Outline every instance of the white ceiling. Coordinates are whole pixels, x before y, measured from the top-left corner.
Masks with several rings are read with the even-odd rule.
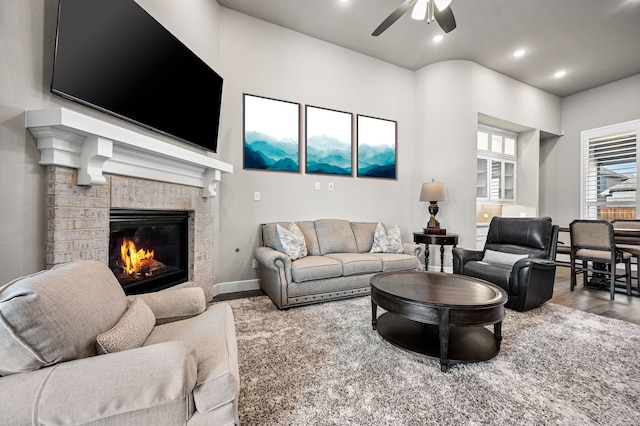
[[[452,0],[451,8],[457,22],[457,28],[445,36],[444,40],[438,44],[432,42],[432,36],[442,32],[438,24],[412,20],[408,12],[380,36],[374,38],[370,33],[405,0],[258,0],[217,0],[220,5],[411,70],[416,70],[427,65],[445,60],[466,59],[553,94],[563,97],[640,73],[640,0]],[[512,53],[521,47],[528,51],[520,60],[513,58]],[[564,78],[557,79],[552,75],[561,68],[568,72]]]

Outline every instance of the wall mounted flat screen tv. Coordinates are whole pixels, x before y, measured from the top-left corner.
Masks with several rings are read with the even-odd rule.
[[[56,44],[51,92],[66,98],[163,134],[197,145],[217,153],[217,144],[223,79],[133,0],[60,0],[59,6]]]

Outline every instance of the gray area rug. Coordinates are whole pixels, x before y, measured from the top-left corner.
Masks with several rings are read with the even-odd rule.
[[[241,389],[239,399],[241,425],[601,425],[640,425],[640,326],[548,303],[526,314],[508,310],[503,326],[503,345],[497,357],[487,362],[457,365],[442,374],[438,361],[407,352],[384,341],[371,326],[370,297],[362,297],[281,311],[265,296],[230,301],[235,317],[240,360]]]

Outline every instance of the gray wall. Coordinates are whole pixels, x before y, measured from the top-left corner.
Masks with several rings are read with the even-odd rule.
[[[581,132],[587,130],[628,121],[640,119],[640,75],[631,77],[608,84],[564,98],[562,102],[562,128],[564,135],[559,138],[552,138],[542,144],[540,168],[541,202],[541,209],[551,216],[561,226],[568,226],[571,221],[580,218],[580,160]]]
[[[441,204],[440,225],[460,235],[460,245],[475,248],[476,204],[476,134],[479,115],[489,116],[507,126],[532,129],[526,136],[527,141],[518,147],[527,154],[518,171],[518,191],[529,204],[537,204],[539,129],[549,132],[559,132],[560,122],[561,100],[557,97],[494,72],[470,61],[445,61],[426,67],[416,72],[416,134],[415,173],[412,186],[418,188],[420,183],[434,178],[445,183],[449,199]],[[423,207],[410,198],[406,204],[414,203],[414,218],[424,218]]]
[[[559,168],[565,170],[569,149],[564,149],[564,138],[538,146],[540,131],[557,134],[563,126],[567,136],[572,132],[638,117],[638,76],[621,88],[605,86],[582,96],[603,106],[587,114],[580,95],[562,100],[467,61],[451,61],[429,66],[415,73],[223,8],[210,0],[137,0],[140,4],[225,77],[218,159],[233,164],[235,173],[223,176],[217,199],[220,209],[216,247],[215,283],[255,283],[256,271],[251,268],[252,251],[258,240],[258,224],[269,221],[315,219],[329,217],[377,221],[400,226],[405,239],[426,224],[426,205],[417,201],[421,183],[435,178],[445,183],[450,200],[442,203],[438,217],[445,228],[461,233],[463,245],[474,246],[475,208],[475,132],[479,113],[529,128],[527,149],[526,183],[531,201],[538,198],[536,185],[540,183],[540,213],[562,217],[561,191],[577,192],[578,169],[566,171],[575,175],[575,183],[567,179],[559,189],[547,178]],[[44,236],[45,184],[36,143],[24,127],[24,110],[60,105],[128,127],[132,126],[49,94],[57,5],[57,0],[12,0],[0,2],[0,34],[4,59],[0,67],[0,283],[44,268]],[[398,121],[398,180],[392,181],[242,170],[242,97],[243,92]],[[618,107],[618,97],[629,99],[634,88],[636,104],[628,100]],[[560,126],[561,116],[581,116]],[[262,201],[253,202],[252,192],[261,191]],[[333,192],[326,189],[330,181],[336,186]],[[314,191],[315,182],[321,182],[321,191]]]
[[[0,66],[0,283],[44,269],[45,237],[46,182],[42,167],[38,164],[40,157],[35,140],[25,128],[25,110],[63,106],[129,128],[145,131],[129,124],[50,94],[49,89],[52,71],[58,0],[3,0],[0,4],[0,42],[2,57]],[[220,8],[216,2],[209,0],[181,0],[179,7],[173,0],[140,0],[139,3],[158,19],[179,38],[214,68],[218,66],[218,13]],[[163,138],[157,134],[148,132],[156,137]]]
[[[252,251],[258,244],[258,225],[265,222],[307,220],[334,218],[367,221],[380,221],[391,226],[398,224],[406,240],[416,225],[411,223],[408,200],[416,200],[419,189],[409,184],[413,167],[414,133],[414,78],[412,72],[224,8],[221,17],[221,72],[226,77],[224,93],[225,109],[221,131],[220,151],[224,160],[234,165],[234,175],[224,176],[220,197],[221,219],[218,282],[250,280],[257,278],[256,271],[251,269]],[[387,180],[242,170],[242,103],[243,93],[263,96],[310,105],[393,120],[398,122],[398,180]],[[261,193],[261,202],[252,201],[255,190]],[[327,191],[328,182],[334,184],[334,191]],[[321,184],[320,192],[313,189],[316,182]]]

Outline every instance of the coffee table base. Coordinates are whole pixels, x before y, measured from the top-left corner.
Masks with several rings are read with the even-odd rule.
[[[394,314],[390,312],[386,312],[377,318],[376,328],[383,338],[394,345],[410,351],[436,359],[441,360],[441,369],[445,372],[450,364],[486,361],[496,356],[500,349],[500,339],[495,337],[493,333],[484,327],[480,326],[472,327],[449,327],[448,355],[447,353],[444,360],[441,356],[440,349],[439,329],[437,325],[426,324],[410,320]]]

